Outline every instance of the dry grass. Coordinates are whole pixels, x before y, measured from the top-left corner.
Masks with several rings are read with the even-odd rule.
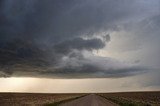
[[[158,92],[132,92],[116,93],[107,93],[99,94],[102,96],[108,99],[121,105],[122,106],[160,106],[160,92],[156,91]]]
[[[0,106],[42,106],[48,104],[54,105],[52,104],[57,103],[58,103],[62,101],[71,100],[75,98],[80,97],[87,94],[54,94],[30,93],[0,93]],[[124,93],[104,93],[98,94],[120,105],[121,106],[160,106],[160,92],[126,92]]]
[[[42,106],[42,105],[51,103],[58,102],[64,100],[73,98],[78,97],[84,95],[82,94],[39,94],[35,93],[37,94],[31,93],[0,93],[0,105],[3,106]]]

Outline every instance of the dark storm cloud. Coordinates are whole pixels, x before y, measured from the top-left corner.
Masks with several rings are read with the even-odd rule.
[[[142,69],[130,67],[126,69],[127,66],[121,66],[124,68],[120,69],[118,68],[115,70],[111,68],[114,67],[119,67],[119,65],[109,64],[113,66],[109,69],[106,67],[102,69],[100,68],[101,64],[95,64],[97,62],[104,64],[101,60],[86,58],[84,51],[93,52],[94,50],[98,50],[104,48],[111,39],[110,35],[103,34],[100,32],[107,32],[114,30],[118,30],[118,25],[122,24],[125,22],[132,20],[137,16],[141,14],[141,12],[145,10],[149,10],[144,5],[143,9],[140,2],[138,5],[136,1],[121,0],[117,1],[109,0],[79,0],[81,1],[73,0],[13,0],[1,0],[0,4],[0,65],[1,71],[0,75],[5,76],[19,75],[26,76],[40,76],[44,73],[52,73],[56,73],[52,75],[55,76],[59,73],[76,73],[80,77],[85,75],[90,77],[90,73],[94,74],[94,77],[100,77],[127,76],[133,73],[127,70],[138,71]],[[106,59],[105,61],[112,61],[112,59],[110,60]],[[91,63],[86,63],[89,59]],[[91,61],[95,61],[95,62],[94,65]],[[122,69],[123,69],[128,71],[122,71]],[[108,62],[104,63],[108,65]],[[109,65],[106,66],[110,67]]]
[[[55,45],[54,46],[53,48],[56,53],[59,53],[64,54],[68,53],[72,50],[74,49],[82,51],[80,50],[87,50],[91,51],[95,49],[97,49],[95,50],[101,49],[105,46],[105,42],[103,42],[99,39],[94,39],[96,38],[87,40],[80,38],[75,38],[75,39],[64,41],[66,42],[59,43]]]
[[[50,70],[43,72],[39,72],[43,75],[45,76],[49,75],[47,76],[53,75],[58,77],[59,78],[106,78],[104,77],[109,78],[118,78],[131,76],[144,73],[145,73],[147,69],[148,70],[147,68],[135,66],[131,67],[125,67],[117,69],[113,69],[111,68],[107,69],[107,68],[105,69],[101,68],[98,66],[94,64],[84,64],[84,65],[76,67],[74,67],[68,66],[59,68],[54,70],[55,71],[50,71]]]
[[[56,43],[60,41],[62,41],[69,38],[85,35],[85,36],[89,35],[90,36],[99,31],[103,30],[107,30],[111,29],[116,28],[116,24],[118,24],[120,20],[123,20],[123,18],[128,17],[140,10],[136,9],[133,10],[135,4],[130,5],[126,4],[129,2],[115,1],[117,2],[108,0],[107,1],[103,0],[99,1],[95,0],[91,1],[92,0],[83,0],[79,1],[71,0],[66,1],[62,0],[47,0],[43,1],[31,0],[23,1],[25,0],[15,0],[14,2],[11,0],[2,0],[1,13],[1,35],[2,37],[7,39],[16,38],[16,37],[24,39],[24,37],[27,39],[37,40],[39,44],[39,42],[43,42]],[[117,7],[118,8],[113,8],[113,7]],[[126,10],[127,7],[127,12]]]

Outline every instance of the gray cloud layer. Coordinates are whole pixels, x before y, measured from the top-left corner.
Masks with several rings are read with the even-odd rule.
[[[119,30],[119,26],[147,15],[153,13],[152,9],[150,7],[148,0],[144,6],[144,3],[137,0],[133,1],[125,0],[114,1],[110,0],[83,0],[79,1],[75,0],[47,0],[43,1],[33,0],[14,0],[14,2],[11,0],[1,0],[0,5],[0,69],[1,67],[0,76],[32,76],[39,77],[44,75],[46,77],[61,77],[70,78],[75,75],[77,78],[90,77],[121,77],[134,75],[147,69],[134,64],[130,65],[122,62],[117,62],[113,59],[108,58],[102,59],[101,57],[97,57],[92,54],[93,50],[98,50],[104,48],[111,40],[110,34],[102,34],[102,32],[108,32],[112,31]],[[86,56],[86,51],[90,54],[87,58]]]

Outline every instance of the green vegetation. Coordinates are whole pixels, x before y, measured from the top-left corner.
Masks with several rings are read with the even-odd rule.
[[[85,95],[76,97],[68,99],[67,99],[60,101],[52,103],[45,104],[44,106],[59,106],[60,104],[68,102],[73,100],[78,99],[82,97],[87,96]]]
[[[115,103],[120,105],[121,106],[151,106],[151,105],[143,102],[131,100],[125,98],[119,97],[107,97],[100,95],[102,97]]]

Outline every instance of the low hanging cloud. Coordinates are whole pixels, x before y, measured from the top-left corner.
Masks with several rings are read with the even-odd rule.
[[[105,48],[105,42],[102,41],[102,40],[94,38],[95,39],[90,39],[86,40],[81,38],[76,38],[71,40],[65,41],[64,42],[54,45],[54,46],[53,48],[56,53],[64,54],[68,53],[74,49],[81,51],[82,50],[86,50],[91,51],[95,49],[98,50],[103,48],[104,46]]]
[[[119,26],[124,24],[138,16],[139,18],[145,16],[150,13],[152,13],[151,9],[147,7],[151,7],[153,6],[146,6],[141,2],[137,0],[133,1],[126,1],[98,0],[83,0],[79,1],[75,0],[47,0],[43,1],[35,0],[14,0],[14,2],[11,0],[1,0],[0,5],[0,77],[21,76],[40,77],[63,78],[82,78],[113,77],[115,78],[128,76],[137,74],[143,72],[148,69],[143,67],[136,64],[125,63],[111,58],[103,58],[99,56],[95,56],[93,52],[104,48],[112,40],[109,33],[116,30],[120,30]]]
[[[95,56],[94,57],[91,56],[87,57],[78,59],[77,57],[71,57],[73,58],[67,57],[66,57],[62,60],[63,62],[56,67],[55,68],[54,70],[50,70],[42,72],[45,77],[45,75],[52,76],[52,75],[55,76],[57,78],[117,78],[130,76],[135,75],[146,72],[146,70],[149,70],[145,67],[140,66],[133,64],[131,64],[120,62],[114,59],[110,58],[106,58]]]

